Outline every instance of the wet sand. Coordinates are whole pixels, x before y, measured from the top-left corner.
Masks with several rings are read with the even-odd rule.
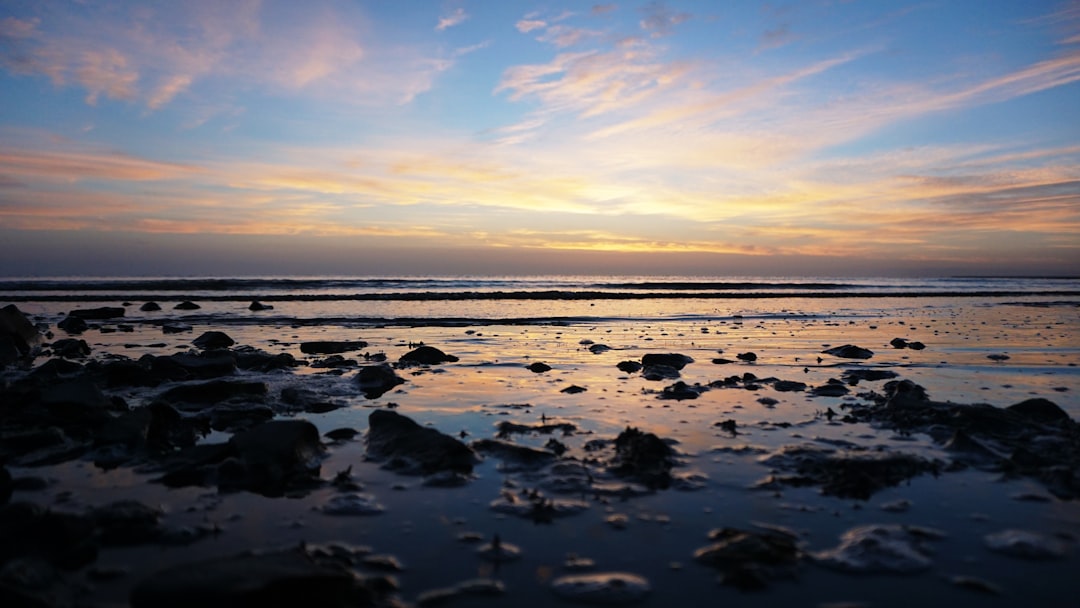
[[[934,402],[985,403],[1000,409],[1033,398],[1049,399],[1075,420],[1080,417],[1080,320],[1077,304],[1050,298],[936,298],[846,298],[806,304],[814,299],[773,299],[766,305],[708,303],[709,314],[636,320],[636,303],[602,305],[602,316],[587,302],[559,307],[558,319],[536,314],[539,303],[479,302],[480,314],[457,303],[426,303],[421,316],[405,302],[365,310],[366,317],[306,315],[302,303],[280,304],[266,315],[235,311],[236,303],[206,303],[196,315],[130,315],[79,335],[92,349],[85,362],[186,352],[204,331],[223,330],[240,345],[291,355],[308,364],[272,372],[239,371],[232,375],[267,384],[266,396],[254,400],[275,410],[277,419],[308,419],[322,434],[345,426],[361,433],[352,439],[326,442],[316,487],[283,498],[202,486],[171,488],[149,481],[161,475],[153,459],[136,458],[104,471],[91,455],[47,466],[6,466],[14,478],[45,478],[44,487],[15,491],[11,499],[76,514],[126,498],[161,508],[165,525],[216,531],[192,543],[103,547],[93,563],[62,575],[56,588],[87,586],[78,603],[124,606],[136,584],[168,566],[236,554],[242,550],[334,543],[363,546],[401,562],[391,599],[415,604],[424,592],[483,576],[504,583],[501,596],[459,594],[447,600],[450,606],[545,605],[566,602],[552,589],[571,553],[594,560],[594,572],[622,571],[645,577],[651,588],[639,605],[656,606],[752,602],[756,605],[819,606],[845,602],[871,606],[932,605],[1067,605],[1073,599],[1080,504],[1030,475],[1006,475],[996,466],[955,466],[957,458],[931,430],[908,433],[844,415],[886,393],[886,380],[841,381],[848,370],[890,371],[924,388]],[[502,436],[513,444],[550,450],[554,438],[566,448],[552,463],[534,468],[485,454],[462,486],[429,487],[424,476],[393,473],[368,455],[365,437],[370,412],[387,408],[464,442],[498,438],[498,424],[572,425],[572,433],[527,431]],[[851,452],[907,455],[939,464],[862,497],[825,492],[821,483],[769,483],[792,472],[768,457],[789,445]],[[844,532],[865,524],[897,524],[938,529],[943,536],[922,542],[928,566],[909,573],[840,571],[828,566],[824,553],[837,547]],[[728,572],[695,559],[695,551],[710,545],[709,530],[728,528],[759,532],[776,526],[790,532],[800,553],[792,569],[762,575],[766,588],[750,591]],[[612,473],[612,440],[629,426],[657,435],[674,449],[671,483],[663,488]],[[366,398],[355,384],[357,366],[373,365],[379,354],[392,364],[420,343],[437,347],[459,361],[397,369],[404,382],[376,398]],[[1042,559],[1016,557],[989,548],[995,533],[1017,528],[1061,542],[1064,556]],[[345,491],[328,482],[343,471],[385,510],[363,517],[327,515],[322,509]],[[529,496],[537,490],[551,500],[580,502],[580,512],[550,517],[517,516],[498,506],[501,495]],[[652,380],[616,365],[668,352],[693,358],[674,378]],[[368,347],[341,355],[356,366],[316,367],[330,356],[304,354],[300,344],[316,340],[363,340]],[[339,408],[319,413],[286,411],[280,394],[288,387],[306,388]],[[521,559],[496,564],[477,556],[477,544],[460,540],[462,533],[486,543],[498,537],[521,548]],[[150,387],[121,386],[105,390],[137,410],[182,381]],[[595,476],[585,490],[559,493],[557,464],[583,465]],[[869,359],[840,358],[821,351],[848,343],[874,351]],[[37,304],[20,308],[54,325],[65,305]],[[812,394],[833,378],[849,389],[843,397]],[[164,334],[161,325],[167,317],[193,325],[190,332]],[[679,380],[697,397],[661,398]],[[200,443],[225,442],[236,430],[211,431]],[[923,342],[923,350],[891,347],[893,338]],[[359,575],[385,573],[374,564],[353,566]],[[802,390],[778,390],[777,380],[806,384]],[[3,375],[10,384],[28,371],[10,368]],[[552,368],[539,374],[525,367],[537,361]],[[1080,442],[1074,430],[1058,437]]]

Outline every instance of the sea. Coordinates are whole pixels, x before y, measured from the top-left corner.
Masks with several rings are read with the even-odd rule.
[[[607,600],[639,606],[956,606],[1075,605],[1080,529],[1079,501],[1030,476],[956,460],[946,428],[907,433],[842,417],[886,391],[887,379],[852,381],[853,373],[913,382],[937,402],[1002,408],[1033,399],[1046,399],[1080,421],[1080,277],[933,277],[929,278],[565,276],[265,277],[12,277],[0,279],[0,305],[14,304],[46,335],[38,358],[0,371],[0,382],[14,382],[48,361],[51,342],[68,338],[86,341],[85,367],[197,353],[192,341],[207,331],[225,331],[240,347],[293,356],[299,366],[266,372],[237,371],[236,375],[268,386],[261,402],[225,404],[222,415],[262,408],[281,418],[306,418],[323,433],[348,427],[360,433],[350,441],[328,441],[321,477],[350,474],[364,497],[384,509],[376,515],[328,516],[326,507],[341,491],[327,484],[304,494],[277,499],[208,487],[167,488],[156,482],[155,462],[100,467],[91,456],[41,465],[9,464],[13,476],[40,480],[13,496],[51,509],[80,512],[123,499],[155,505],[167,525],[218,531],[189,545],[105,547],[93,568],[64,576],[93,605],[125,605],[133,586],[160,571],[246,552],[327,543],[384,558],[356,568],[360,576],[386,575],[389,562],[396,597],[409,606],[441,599],[460,607],[573,605],[555,590],[572,575],[619,572],[644,578],[651,590],[631,602],[615,587]],[[565,450],[556,465],[539,470],[484,456],[465,485],[433,488],[424,478],[391,472],[365,450],[369,414],[387,408],[465,442],[494,437],[543,451],[561,443]],[[941,463],[941,469],[899,481],[863,498],[833,495],[793,473],[799,455],[823,450],[841,455],[906,454]],[[695,557],[726,530],[770,530],[798,540],[798,568],[738,573],[764,582],[753,591],[732,584],[731,574]],[[656,491],[620,479],[605,469],[613,439],[629,427],[656,434],[675,450],[674,486]],[[397,370],[404,382],[382,396],[367,398],[355,385],[358,368],[397,360],[420,344],[435,346],[458,361]],[[506,508],[507,495],[544,497],[579,509],[543,522]],[[651,379],[624,366],[649,354],[680,354],[691,360],[675,378]],[[175,382],[158,386],[102,387],[113,401],[134,409],[155,403]],[[497,536],[522,550],[520,559],[495,565],[477,557],[474,540]],[[301,345],[313,341],[363,341],[363,350],[327,356],[307,354]],[[850,550],[869,526],[887,536],[871,539],[849,570],[829,565],[832,557]],[[333,406],[317,413],[288,410],[284,390],[301,390]],[[77,335],[57,327],[73,311],[113,309]],[[588,468],[590,490],[566,493],[566,469]],[[826,352],[848,344],[868,350],[868,359],[843,358]],[[227,443],[236,428],[209,431],[200,443]],[[491,580],[504,590],[492,596],[452,590],[492,589]],[[527,429],[507,437],[498,434],[506,421]],[[986,439],[980,448],[996,454],[1003,448]],[[814,389],[840,385],[844,392],[817,394]],[[574,432],[536,431],[549,423]],[[1079,441],[1058,433],[1045,441]]]

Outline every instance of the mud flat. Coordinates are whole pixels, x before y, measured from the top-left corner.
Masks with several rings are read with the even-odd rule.
[[[977,298],[948,296],[793,297],[727,304],[666,297],[651,316],[609,300],[444,302],[446,316],[375,302],[365,313],[255,294],[276,308],[256,311],[244,301],[193,298],[199,309],[176,310],[170,300],[143,311],[141,300],[35,301],[4,309],[0,441],[0,605],[94,606],[257,605],[396,606],[700,605],[729,602],[771,606],[868,605],[1064,605],[1074,599],[1080,524],[1080,310],[1067,296]]]

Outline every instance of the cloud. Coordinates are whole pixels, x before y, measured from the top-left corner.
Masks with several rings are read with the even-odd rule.
[[[656,38],[670,35],[673,31],[674,27],[692,18],[691,14],[683,12],[677,13],[671,11],[663,1],[654,1],[642,8],[644,16],[639,23],[640,28],[649,32],[650,36]]]
[[[467,20],[468,16],[463,8],[456,8],[450,15],[444,16],[439,18],[438,23],[435,28],[436,31],[443,31],[451,27],[457,26]]]
[[[539,20],[521,19],[515,25],[517,30],[522,33],[527,33],[534,30],[545,28],[548,24],[544,21]]]
[[[590,14],[594,16],[602,15],[607,14],[613,12],[618,8],[616,4],[612,3],[610,4],[597,4],[592,6],[590,10]]]

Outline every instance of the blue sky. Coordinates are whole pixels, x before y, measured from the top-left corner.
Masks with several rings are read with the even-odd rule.
[[[0,12],[0,274],[368,274],[491,273],[868,274],[1080,274],[1080,2],[562,2],[100,2],[6,1]]]

